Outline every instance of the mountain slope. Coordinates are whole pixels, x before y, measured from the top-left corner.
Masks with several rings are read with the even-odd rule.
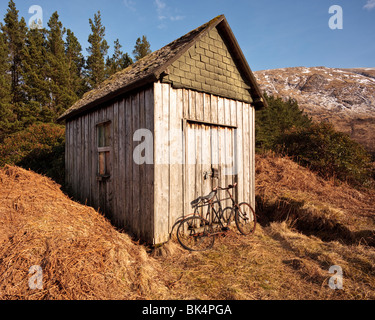
[[[310,68],[300,67],[288,68],[259,71],[254,73],[262,90],[271,95],[279,96],[286,99],[291,98],[296,99],[302,109],[316,121],[329,121],[340,131],[348,134],[355,140],[363,145],[371,152],[375,155],[375,68],[333,69],[335,68],[317,67]]]

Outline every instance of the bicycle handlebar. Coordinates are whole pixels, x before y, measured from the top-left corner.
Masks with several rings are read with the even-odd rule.
[[[228,190],[233,189],[237,187],[238,183],[233,184],[235,185],[228,185],[228,186],[227,188],[217,187],[213,189],[214,191],[219,190]]]
[[[208,196],[200,197],[191,202],[191,206],[194,208],[200,204],[202,202],[206,204],[206,203],[210,202],[215,195],[216,195],[218,190],[229,190],[237,187],[238,184],[236,183],[233,185],[228,185],[228,187],[226,188],[218,187],[214,188],[210,194]]]

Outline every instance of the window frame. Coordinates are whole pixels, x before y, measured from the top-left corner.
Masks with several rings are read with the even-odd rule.
[[[104,181],[108,180],[111,176],[111,171],[112,167],[111,166],[112,144],[112,139],[111,130],[112,120],[105,120],[107,121],[102,121],[96,124],[96,132],[97,166],[97,181]],[[104,170],[101,167],[102,163],[101,158],[101,153],[105,153],[104,160]],[[104,132],[104,139],[100,137],[101,132],[99,128],[104,127],[103,134]],[[105,146],[99,146],[101,140],[104,141]],[[104,174],[100,173],[104,171]],[[106,135],[106,130],[108,131]]]

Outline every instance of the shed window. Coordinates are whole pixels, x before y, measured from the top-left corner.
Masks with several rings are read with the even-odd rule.
[[[110,168],[111,138],[110,133],[111,125],[110,121],[97,125],[98,139],[98,175],[101,177],[110,177]]]

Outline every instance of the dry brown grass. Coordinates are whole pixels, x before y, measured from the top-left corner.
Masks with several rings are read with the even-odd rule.
[[[375,194],[373,190],[366,190],[360,191],[344,183],[332,179],[327,181],[307,169],[300,166],[286,157],[281,157],[271,153],[257,156],[257,186],[256,184],[259,208],[267,211],[267,207],[271,208],[271,220],[290,220],[302,224],[316,226],[310,231],[318,231],[326,226],[328,232],[336,231],[351,241],[366,241],[370,244],[375,245],[375,209],[373,204],[375,200]]]
[[[375,211],[372,205],[375,198],[373,194],[356,190],[345,184],[338,184],[333,180],[327,181],[288,159],[279,157],[273,154],[257,155],[257,197],[265,212],[258,210],[259,218],[264,222],[263,227],[259,225],[253,237],[244,237],[233,231],[216,241],[213,250],[203,253],[174,252],[169,256],[159,259],[164,269],[171,278],[173,293],[184,299],[239,299],[243,300],[254,299],[290,300],[375,299],[375,249],[367,244],[373,235]],[[343,269],[344,283],[344,290],[332,290],[328,285],[330,277],[329,268],[337,264]],[[371,234],[359,241],[345,245],[345,236],[349,237],[369,230]],[[331,237],[331,241],[324,241],[315,235],[325,238],[328,232]],[[309,235],[304,234],[295,227],[308,231]],[[262,216],[269,213],[274,220]],[[174,242],[167,246],[178,247]]]
[[[368,245],[369,236],[364,231],[374,231],[374,210],[371,204],[375,198],[373,194],[355,190],[346,185],[324,180],[286,158],[281,158],[274,155],[257,156],[257,187],[258,203],[262,204],[265,211],[258,210],[259,219],[263,220],[252,237],[243,237],[235,229],[217,239],[212,250],[202,253],[191,253],[183,250],[174,239],[163,247],[152,251],[134,242],[126,235],[119,232],[104,218],[94,210],[72,201],[60,191],[59,187],[50,180],[28,171],[13,167],[0,169],[0,299],[154,299],[259,300],[375,299],[375,248]],[[344,273],[344,290],[333,290],[328,287],[329,269],[333,265],[340,265]],[[43,290],[30,290],[28,286],[29,269],[33,265],[40,265],[43,269]],[[329,224],[343,227],[350,235],[363,233],[363,241],[344,242],[344,232],[340,229],[328,228]],[[329,229],[332,236],[331,240],[322,241]],[[264,214],[271,214],[266,220]]]
[[[0,299],[142,299],[153,298],[156,293],[161,298],[166,290],[156,277],[160,272],[157,265],[147,254],[145,248],[136,244],[126,235],[115,230],[107,220],[93,209],[74,202],[62,193],[58,185],[47,178],[16,167],[6,167],[0,171]],[[43,272],[43,290],[30,290],[28,283],[30,277],[29,268],[34,265],[41,265]]]
[[[244,237],[234,231],[230,231],[225,237],[217,240],[213,249],[203,253],[190,253],[182,250],[159,260],[170,280],[169,287],[173,296],[183,299],[230,300],[342,300],[375,299],[375,250],[361,245],[349,246],[336,242],[324,242],[318,238],[304,235],[295,230],[284,222],[272,223],[267,227],[258,227],[255,235],[251,238]],[[329,268],[335,265],[340,266],[343,270],[343,290],[332,290],[328,285],[330,277]],[[174,241],[167,246],[178,246]]]

